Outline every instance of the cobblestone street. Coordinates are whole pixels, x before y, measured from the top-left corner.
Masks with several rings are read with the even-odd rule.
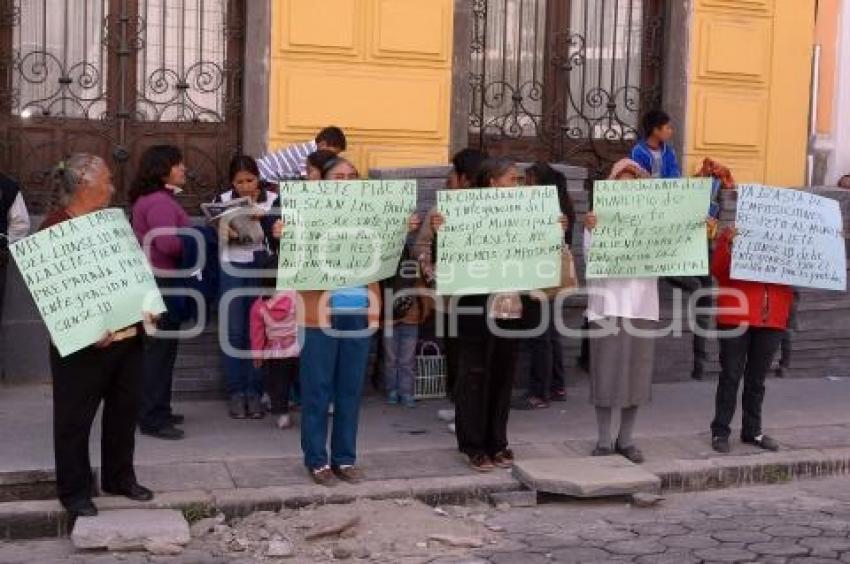
[[[535,509],[518,509],[496,517],[488,524],[504,527],[511,548],[478,554],[495,564],[533,564],[549,562],[577,563],[582,562],[622,562],[682,564],[703,562],[818,563],[850,561],[850,478],[671,496],[656,509],[637,509],[606,502],[583,504],[561,503],[543,505]]]
[[[670,496],[655,508],[640,509],[619,501],[573,502],[553,502],[530,508],[497,509],[484,507],[433,509],[425,507],[421,511],[451,518],[466,518],[469,523],[485,525],[484,548],[464,550],[449,549],[438,543],[418,541],[418,523],[403,529],[397,544],[417,545],[422,550],[402,551],[392,555],[372,553],[359,559],[348,557],[349,561],[454,564],[520,564],[618,562],[688,564],[702,562],[745,562],[803,564],[850,562],[850,477],[825,480]],[[228,554],[209,549],[208,545],[193,542],[182,555],[174,557],[152,556],[144,554],[74,553],[68,540],[0,543],[0,562],[7,564],[57,564],[86,563],[107,564],[157,562],[176,564],[247,564],[251,562],[310,562],[331,560],[333,555],[277,560],[270,558]]]

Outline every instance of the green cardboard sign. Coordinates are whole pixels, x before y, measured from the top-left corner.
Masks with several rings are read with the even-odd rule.
[[[105,209],[67,220],[10,245],[10,251],[45,323],[54,344],[63,358],[101,340],[106,332],[125,328],[143,320],[143,313],[159,314],[166,310],[148,262],[123,211],[119,209]]]
[[[280,186],[281,208],[285,226],[280,245],[280,257],[277,288],[292,288],[298,290],[330,290],[360,286],[393,276],[398,266],[407,232],[409,219],[416,208],[416,182],[412,180],[392,181],[343,181],[287,182]]]
[[[554,287],[560,284],[561,251],[565,235],[558,221],[561,214],[555,186],[525,187],[438,191],[438,208],[444,219],[437,238],[438,245],[436,271],[438,295],[480,294],[507,291],[523,291]]]
[[[706,221],[711,189],[711,180],[706,178],[683,178],[679,179],[645,179],[629,181],[598,181],[594,183],[594,208],[597,218],[597,225],[592,234],[592,243],[588,253],[586,273],[587,279],[678,276],[703,276],[709,273]]]

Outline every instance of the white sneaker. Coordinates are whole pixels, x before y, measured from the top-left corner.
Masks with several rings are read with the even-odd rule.
[[[438,410],[437,415],[438,419],[442,421],[449,422],[449,423],[455,421],[455,408],[449,409],[442,409]]]
[[[455,432],[456,434],[456,428],[455,423],[451,422],[453,423],[449,423],[447,427],[449,432],[454,434]]]
[[[283,414],[278,417],[276,424],[279,429],[287,429],[291,427],[292,422],[289,414]]]

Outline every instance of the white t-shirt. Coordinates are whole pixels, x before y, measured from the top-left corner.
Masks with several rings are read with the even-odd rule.
[[[232,241],[220,241],[220,256],[222,261],[233,263],[249,263],[253,261],[255,253],[259,251],[269,250],[265,242],[251,243],[245,244]],[[278,197],[275,193],[266,191],[266,200],[263,202],[256,202],[255,205],[268,213],[275,203]],[[219,198],[222,203],[226,203],[230,201],[234,198],[234,191],[230,190],[220,195]]]
[[[592,322],[606,317],[616,317],[659,321],[659,302],[657,278],[651,276],[646,278],[622,278],[588,279],[586,284],[588,292],[587,319]],[[588,230],[584,230],[584,247],[586,256],[592,242],[592,233]]]

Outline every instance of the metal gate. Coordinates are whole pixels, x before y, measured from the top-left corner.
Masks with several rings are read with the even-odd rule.
[[[661,105],[664,0],[472,0],[472,10],[470,143],[496,154],[509,154],[526,159],[545,159],[587,167],[592,177],[603,176],[612,162],[624,155],[637,136],[640,114]]]
[[[66,155],[78,151],[97,153],[111,162],[119,203],[123,201],[140,155],[147,146],[162,143],[176,144],[184,151],[189,181],[183,200],[188,210],[197,210],[197,203],[209,200],[216,189],[224,184],[228,158],[240,147],[242,66],[244,33],[244,0],[0,0],[0,168],[23,183],[28,203],[36,213],[50,207],[52,196],[46,181],[51,167]]]

